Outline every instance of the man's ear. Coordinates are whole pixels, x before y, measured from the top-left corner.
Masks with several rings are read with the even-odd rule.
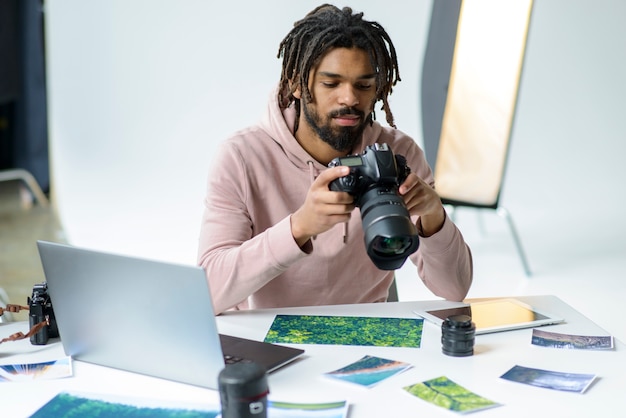
[[[291,92],[291,96],[297,100],[301,100],[302,96],[302,90],[300,80],[299,82],[300,78],[301,77],[295,76],[289,80],[289,91]]]
[[[300,84],[298,84],[292,94],[295,99],[301,100],[302,96],[302,92],[300,86]]]

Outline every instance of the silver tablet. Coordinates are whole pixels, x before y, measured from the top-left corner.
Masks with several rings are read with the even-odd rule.
[[[427,320],[441,326],[444,319],[452,315],[469,315],[476,326],[476,334],[482,334],[548,325],[562,323],[564,320],[544,311],[535,308],[514,298],[504,298],[473,302],[462,306],[442,309],[417,310],[415,313]]]

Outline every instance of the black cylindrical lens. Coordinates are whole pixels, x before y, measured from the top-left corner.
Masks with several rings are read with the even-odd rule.
[[[475,325],[472,321],[471,317],[467,315],[454,315],[446,318],[442,324],[442,335],[441,340],[443,353],[450,356],[461,357],[473,355],[474,342],[475,338]]]
[[[401,267],[409,256],[416,251],[419,245],[419,240],[415,224],[411,221],[409,213],[402,199],[398,194],[396,186],[376,186],[363,193],[358,203],[361,213],[365,244],[368,255],[377,267],[384,270],[395,270]]]
[[[372,240],[371,244],[372,251],[383,256],[390,255],[395,255],[404,254],[412,245],[412,238],[403,236],[386,237],[378,236]]]
[[[236,363],[226,366],[220,373],[218,379],[221,405],[223,418],[267,418],[267,397],[269,390],[267,381],[266,370],[261,366],[255,363]]]

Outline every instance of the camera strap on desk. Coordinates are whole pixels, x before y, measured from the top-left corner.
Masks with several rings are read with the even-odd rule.
[[[28,338],[40,331],[41,329],[49,324],[49,320],[46,315],[46,319],[35,325],[31,328],[27,334],[20,332],[15,333],[1,340],[0,339],[0,344],[10,341],[15,341]],[[0,307],[0,316],[6,312],[16,313],[22,310],[29,310],[29,307],[18,305],[13,304],[9,304],[4,308]]]

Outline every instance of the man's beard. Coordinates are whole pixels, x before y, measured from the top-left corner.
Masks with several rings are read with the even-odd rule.
[[[352,150],[355,144],[359,142],[362,133],[366,126],[365,113],[355,108],[344,108],[331,112],[328,116],[326,123],[322,121],[320,116],[308,103],[303,103],[303,110],[305,118],[309,125],[320,138],[334,149],[343,152],[348,152]],[[331,122],[333,118],[342,115],[359,115],[361,123],[356,126],[350,127],[349,126],[343,127],[341,126],[333,128]]]

